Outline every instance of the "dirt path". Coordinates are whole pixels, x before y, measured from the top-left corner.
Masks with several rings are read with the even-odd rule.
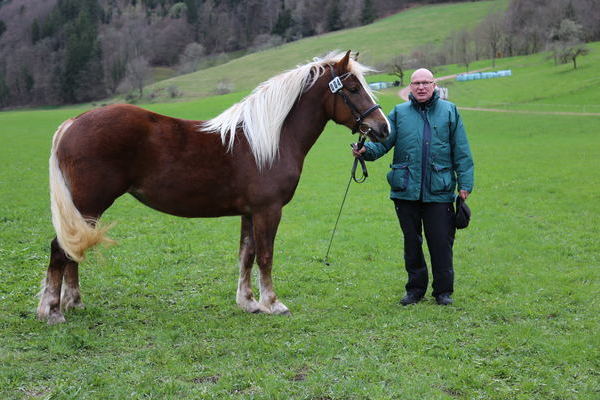
[[[516,110],[497,109],[487,108],[459,107],[457,108],[460,110],[476,111],[493,112],[507,113],[522,114],[527,114],[550,115],[559,115],[582,116],[600,116],[600,113],[582,112],[569,112],[547,111],[538,111]]]
[[[522,114],[553,115],[585,116],[600,116],[600,113],[582,112],[570,112],[538,111],[516,110],[512,110],[488,108],[460,107],[457,108],[460,110],[492,112]],[[410,91],[410,87],[408,86],[403,88],[398,92],[398,96],[407,102]],[[441,81],[456,78],[457,74],[438,77],[436,81]],[[478,72],[490,69],[490,67],[472,71],[469,72]]]

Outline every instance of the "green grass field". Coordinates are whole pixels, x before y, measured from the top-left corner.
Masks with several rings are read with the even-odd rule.
[[[0,399],[194,398],[275,399],[596,399],[600,396],[599,361],[600,176],[597,171],[600,154],[599,117],[505,114],[463,111],[476,163],[476,188],[469,202],[474,213],[471,227],[457,233],[455,248],[456,289],[455,305],[443,308],[428,300],[416,306],[401,307],[398,303],[404,291],[401,236],[384,177],[391,157],[369,164],[370,177],[364,185],[352,185],[330,256],[331,266],[321,263],[348,179],[352,158],[347,144],[356,139],[344,128],[330,124],[309,155],[295,198],[285,209],[276,242],[274,277],[278,295],[294,314],[289,317],[244,314],[235,304],[239,218],[189,220],[168,216],[146,208],[129,196],[121,197],[103,219],[118,222],[111,234],[120,245],[94,254],[81,267],[82,294],[86,309],[67,313],[67,324],[49,327],[35,319],[36,295],[48,261],[48,247],[53,234],[49,213],[47,165],[51,136],[60,122],[85,110],[81,107],[68,109],[0,112],[0,300]],[[599,103],[597,87],[585,96],[568,91],[582,79],[597,79],[598,50],[597,45],[576,73],[551,68],[534,56],[512,64],[513,78],[477,82],[472,86],[450,86],[458,106],[479,106],[516,101],[505,108],[528,109],[541,82],[574,111]],[[179,117],[201,119],[210,118],[242,97],[244,92],[185,103],[151,105],[152,110]],[[379,100],[386,111],[399,101],[393,92],[384,92]],[[565,110],[545,98],[543,109]],[[574,77],[563,87],[562,77]],[[536,68],[556,75],[534,73]]]

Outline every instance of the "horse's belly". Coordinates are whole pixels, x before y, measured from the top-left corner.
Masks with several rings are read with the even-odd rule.
[[[221,154],[211,159],[208,155],[204,157],[184,156],[179,159],[153,163],[151,170],[136,178],[132,183],[129,192],[147,206],[169,214],[185,217],[214,217],[252,214],[256,210],[285,205],[292,197],[300,177],[300,169],[284,166],[261,173],[257,172],[254,159],[245,155],[232,160],[230,154]]]
[[[250,210],[240,204],[241,202],[236,201],[236,196],[226,196],[220,191],[211,192],[210,190],[205,190],[201,191],[188,189],[189,190],[157,190],[136,188],[132,188],[129,193],[141,202],[149,207],[165,213],[182,217],[194,218],[227,216],[247,214]]]

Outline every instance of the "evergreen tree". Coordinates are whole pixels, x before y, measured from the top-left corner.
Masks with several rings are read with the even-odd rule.
[[[103,76],[100,47],[97,36],[98,23],[101,15],[97,0],[86,0],[73,3],[73,0],[63,0],[62,3],[64,15],[76,13],[77,17],[69,21],[65,29],[67,37],[64,62],[61,72],[60,82],[62,101],[69,103],[87,101],[92,99],[99,94],[103,93]]]
[[[185,0],[185,4],[187,8],[187,9],[186,13],[187,21],[190,25],[195,26],[198,22],[198,9],[197,5],[196,0]]]
[[[363,4],[363,7],[361,15],[361,22],[363,25],[372,23],[376,18],[376,14],[374,8],[372,0],[365,0]]]
[[[287,30],[293,26],[294,22],[291,13],[290,9],[284,9],[279,15],[275,25],[272,30],[272,34],[275,34],[280,36],[285,37]]]
[[[32,43],[34,44],[38,42],[40,40],[41,36],[40,27],[37,19],[35,19],[32,25],[31,34]]]
[[[574,7],[572,1],[571,2],[570,0],[565,9],[565,18],[571,20],[576,20],[576,15]]]
[[[328,31],[334,31],[342,29],[343,25],[341,19],[341,13],[339,7],[339,0],[333,0],[332,5],[329,11],[327,19],[327,23]]]
[[[9,105],[10,103],[10,91],[5,79],[4,74],[0,75],[0,107],[4,107]]]

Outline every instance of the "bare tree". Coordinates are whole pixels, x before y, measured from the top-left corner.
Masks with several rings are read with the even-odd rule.
[[[341,17],[342,25],[344,29],[351,27],[360,25],[361,21],[362,13],[362,5],[364,0],[345,0],[341,9]]]
[[[193,38],[193,32],[191,28],[184,19],[170,18],[166,18],[153,26],[152,45],[144,54],[149,60],[152,65],[159,65],[166,66],[178,64],[180,54],[184,51],[186,44],[191,42]]]
[[[575,45],[568,48],[562,55],[562,60],[571,60],[573,64],[574,69],[578,68],[577,67],[577,57],[582,56],[589,54],[590,50],[582,43],[580,43]]]
[[[398,76],[400,86],[404,86],[404,73],[408,60],[407,56],[403,54],[399,54],[399,55],[393,58],[391,62],[390,69],[392,74]]]
[[[429,42],[415,49],[411,54],[411,60],[406,62],[408,67],[415,68],[419,68],[423,67],[428,69],[435,74],[436,70],[436,67],[440,65],[439,61],[440,55],[436,45],[433,43]]]
[[[458,62],[466,67],[466,72],[469,72],[469,66],[472,61],[476,58],[474,57],[473,44],[470,33],[466,30],[462,30],[455,34],[455,50]]]
[[[119,88],[123,91],[127,91],[138,90],[138,98],[142,98],[144,86],[150,82],[151,74],[151,70],[147,59],[142,56],[133,59],[128,62],[126,68],[126,73],[124,81]]]
[[[551,31],[549,39],[550,39],[550,47],[556,64],[561,63],[572,62],[575,70],[577,67],[577,57],[588,54],[589,50],[582,41],[581,38],[583,35],[583,26],[569,19],[562,20],[559,28]]]
[[[462,30],[453,33],[447,38],[443,46],[442,53],[443,57],[437,57],[437,59],[443,58],[447,62],[453,62],[461,65],[465,65],[467,73],[468,72],[470,63],[475,59],[474,49],[475,44],[471,37],[471,34],[466,30]]]
[[[189,73],[197,71],[198,67],[206,52],[204,47],[201,43],[193,42],[187,45],[183,53],[180,57],[180,62],[179,71],[183,73]]]
[[[259,51],[267,49],[273,47],[281,45],[284,41],[282,37],[277,35],[264,34],[260,34],[255,37],[253,44],[250,48],[250,50],[255,51]]]
[[[573,5],[575,15],[576,15],[578,21],[583,25],[584,31],[584,41],[595,41],[600,40],[600,22],[600,9],[597,0],[577,0],[570,3]]]
[[[101,45],[103,57],[102,61],[103,65],[105,85],[108,93],[113,95],[117,90],[118,86],[125,76],[127,62],[129,55],[128,42],[128,38],[125,32],[119,30],[111,26],[104,29],[99,38]]]
[[[492,67],[495,67],[495,58],[502,55],[499,52],[502,39],[503,39],[503,24],[504,14],[501,12],[497,12],[488,15],[481,25],[479,30],[482,40],[486,43],[489,50],[489,53],[492,59]]]

